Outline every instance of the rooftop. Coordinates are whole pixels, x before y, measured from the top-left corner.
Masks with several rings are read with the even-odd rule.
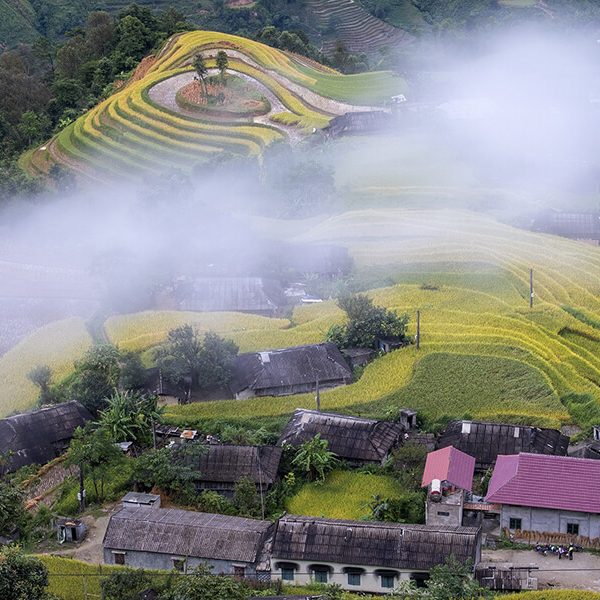
[[[331,343],[323,343],[252,353],[239,354],[235,359],[230,387],[234,394],[246,389],[256,390],[278,388],[310,384],[315,384],[318,379],[324,386],[327,382],[336,381],[351,381],[352,373],[344,358],[336,346]]]
[[[258,560],[266,537],[271,527],[271,522],[245,518],[173,509],[134,507],[126,507],[111,516],[103,543],[104,547],[117,550],[149,552],[218,560],[229,560],[253,563]]]
[[[479,528],[463,527],[448,527],[375,522],[323,519],[290,515],[281,518],[277,526],[273,546],[273,558],[279,560],[305,560],[400,569],[418,569],[427,570],[442,562],[452,553],[460,562],[475,561],[480,533]]]
[[[422,480],[422,487],[427,487],[435,479],[442,481],[447,481],[454,486],[471,492],[476,459],[451,446],[445,448],[432,452],[428,453]]]
[[[594,513],[600,513],[600,461],[593,459],[574,458],[559,456],[548,456],[525,453],[521,453],[517,455],[499,456],[488,488],[487,501],[501,504]]]
[[[329,449],[342,459],[377,462],[381,462],[397,444],[404,430],[403,426],[397,423],[367,419],[304,409],[297,409],[286,426],[277,444],[288,443],[296,447],[318,435],[329,442]]]

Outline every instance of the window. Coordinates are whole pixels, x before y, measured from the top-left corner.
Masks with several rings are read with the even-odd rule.
[[[172,558],[173,566],[175,570],[180,572],[184,572],[185,568],[185,559],[181,558]]]
[[[360,586],[361,584],[361,573],[359,572],[353,571],[349,571],[347,575],[348,575],[348,585],[356,586]]]
[[[294,568],[290,566],[286,566],[281,568],[281,576],[282,580],[287,581],[293,581],[294,579]]]
[[[567,523],[567,534],[575,535],[579,535],[579,523]]]
[[[512,530],[521,530],[522,528],[522,519],[520,518],[510,518],[509,521],[509,529]]]
[[[382,574],[381,577],[381,587],[386,588],[393,588],[395,583],[395,576],[390,574]]]
[[[114,564],[119,565],[125,565],[125,553],[121,552],[115,552],[114,554],[113,552],[114,560]]]
[[[234,566],[234,577],[238,579],[241,579],[245,578],[245,570],[246,570],[244,566]]]
[[[328,570],[325,568],[314,568],[313,570],[313,574],[315,582],[322,583],[327,583],[328,581]]]
[[[449,512],[443,511],[437,511],[437,515],[440,516],[449,516],[450,514]]]

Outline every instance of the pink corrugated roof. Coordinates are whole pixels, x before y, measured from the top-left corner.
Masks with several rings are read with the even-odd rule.
[[[490,502],[520,506],[577,511],[593,513],[600,513],[600,461],[592,459],[585,459],[557,456],[522,453],[518,455],[499,455],[489,485],[486,500]]]
[[[447,481],[456,487],[466,490],[471,491],[476,459],[462,452],[451,446],[448,447],[428,453],[425,468],[422,480],[422,487],[428,486],[432,480],[437,479],[441,481]]]

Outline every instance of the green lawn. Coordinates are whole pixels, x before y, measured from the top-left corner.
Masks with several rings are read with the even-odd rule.
[[[370,515],[369,504],[375,494],[385,498],[398,498],[402,495],[403,490],[395,479],[388,476],[362,473],[351,471],[336,470],[329,474],[324,483],[312,483],[304,485],[297,494],[290,499],[286,506],[287,511],[292,514],[331,518],[359,520]]]

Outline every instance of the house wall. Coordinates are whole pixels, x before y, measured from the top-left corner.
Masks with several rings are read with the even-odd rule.
[[[281,562],[298,564],[293,581],[284,581],[289,585],[307,585],[314,581],[314,577],[311,572],[311,567],[316,564],[329,567],[328,583],[340,585],[344,590],[384,594],[392,592],[394,588],[398,586],[401,580],[409,580],[413,574],[421,575],[421,579],[427,575],[427,571],[412,571],[362,565],[352,565],[336,563],[323,563],[315,561],[303,561],[284,559],[273,557],[271,561],[271,580],[281,580],[281,569],[275,567]],[[344,567],[360,568],[364,570],[359,586],[348,584],[348,574],[343,572]],[[386,571],[395,571],[397,575],[394,580],[394,587],[385,589],[381,584],[381,577],[374,572],[379,569]]]
[[[426,504],[426,525],[445,526],[458,526],[462,525],[463,519],[463,507],[462,503],[458,504],[451,503],[437,502],[433,501],[428,498]]]
[[[173,558],[186,559],[186,571],[189,572],[202,564],[211,567],[212,574],[234,574],[234,566],[242,566],[246,567],[246,577],[253,577],[256,573],[256,569],[254,564],[240,561],[229,561],[205,559],[194,557],[185,557],[175,554],[167,554],[137,551],[121,551],[121,549],[112,549],[104,547],[104,562],[107,564],[115,564],[114,553],[125,552],[125,565],[135,568],[166,570],[174,569]]]
[[[520,518],[522,522],[521,530],[554,533],[567,533],[567,523],[579,523],[579,535],[592,538],[600,537],[600,514],[596,514],[548,509],[503,505],[501,512],[501,528],[509,528],[511,518]]]
[[[259,396],[281,396],[306,393],[314,392],[316,389],[316,384],[313,382],[305,384],[290,386],[285,386],[273,388],[263,388],[253,389],[247,388],[235,394],[235,399],[241,400]],[[351,375],[346,379],[339,379],[319,382],[319,386],[320,390],[341,386],[351,382]]]

